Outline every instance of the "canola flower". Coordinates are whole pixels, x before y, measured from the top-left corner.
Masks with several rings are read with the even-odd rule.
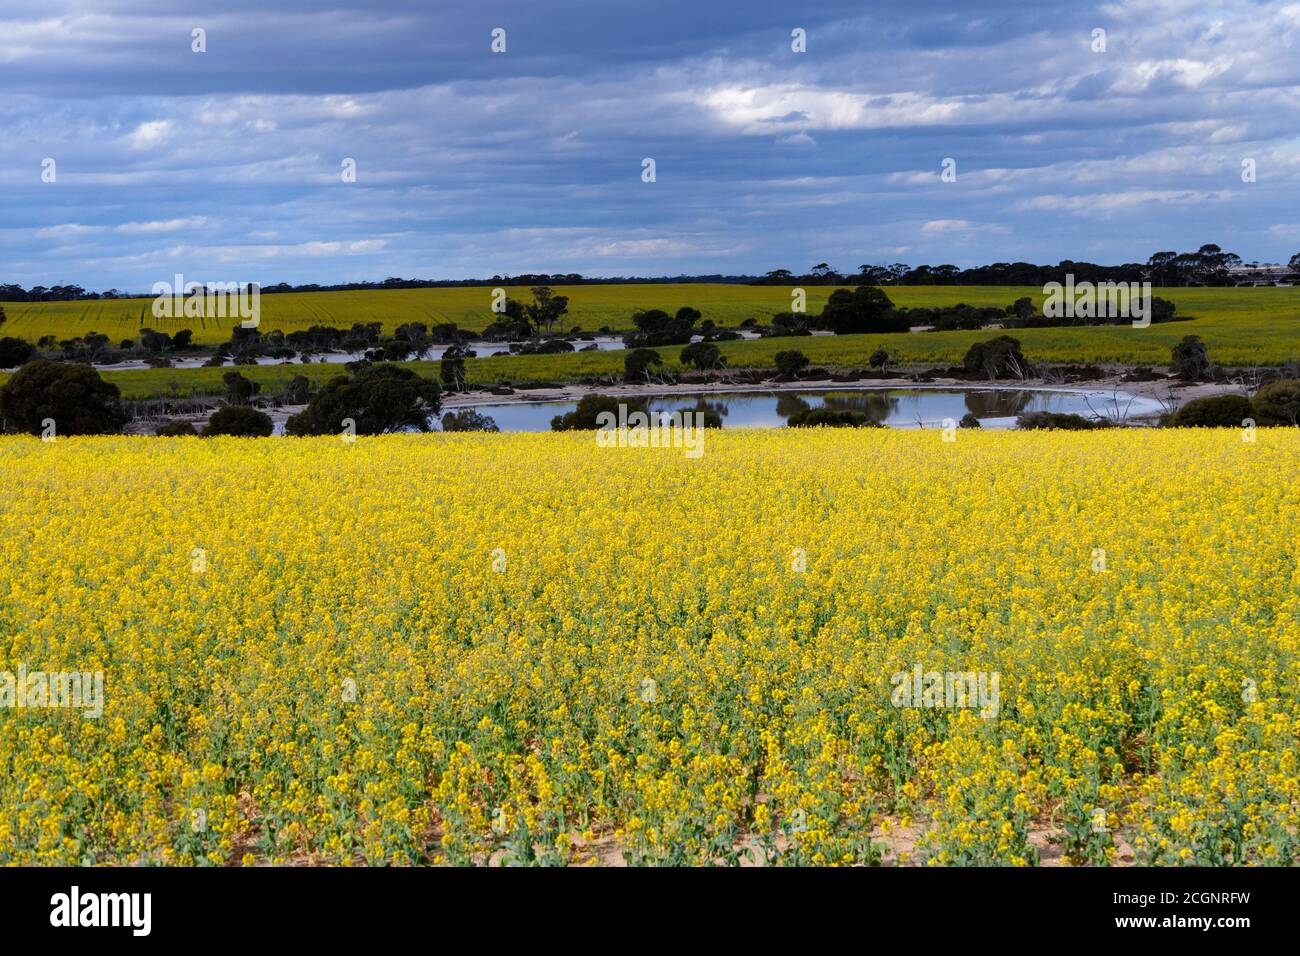
[[[0,438],[0,671],[103,672],[102,716],[57,707],[0,707],[0,862],[11,864],[586,864],[621,859],[648,864],[871,864],[881,861],[883,833],[916,832],[908,863],[1038,865],[1049,846],[1068,864],[1294,864],[1300,847],[1300,564],[1300,431],[1266,428],[1249,444],[1235,430],[993,433],[817,430],[716,432],[699,460],[670,450],[597,447],[590,434],[434,435],[339,439]],[[890,676],[915,669],[998,675],[998,707],[894,706]]]

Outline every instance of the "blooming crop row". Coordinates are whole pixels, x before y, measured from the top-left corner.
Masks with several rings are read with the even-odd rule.
[[[13,676],[0,687],[0,863],[437,862],[876,863],[885,851],[919,863],[1293,863],[1300,848],[1300,568],[1300,431],[1261,430],[1252,444],[1235,431],[964,432],[946,443],[937,431],[737,431],[711,433],[701,459],[659,449],[598,448],[590,433],[396,436],[356,439],[0,439],[0,671]],[[56,703],[30,675],[102,673],[102,714]]]

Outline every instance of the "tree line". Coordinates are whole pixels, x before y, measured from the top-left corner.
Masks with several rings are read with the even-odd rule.
[[[1193,252],[1161,251],[1152,254],[1145,263],[1102,265],[1085,261],[1064,260],[1053,266],[1023,262],[1000,262],[963,269],[955,265],[863,264],[854,271],[838,271],[823,261],[801,274],[788,269],[774,269],[761,276],[712,274],[645,277],[586,277],[578,273],[502,275],[451,280],[389,277],[381,281],[328,284],[281,282],[260,287],[263,293],[497,286],[503,284],[537,286],[559,285],[701,283],[770,285],[1011,285],[1032,286],[1064,281],[1068,273],[1078,281],[1150,282],[1165,286],[1227,286],[1251,283],[1232,271],[1244,264],[1240,256],[1208,243]],[[150,298],[152,294],[128,293],[113,288],[100,293],[73,284],[25,287],[12,283],[0,285],[0,302],[70,301],[121,298]],[[1300,281],[1300,253],[1294,254],[1287,263],[1292,276]]]
[[[1064,283],[1068,274],[1077,282],[1149,282],[1157,286],[1230,286],[1253,281],[1236,272],[1243,264],[1241,257],[1214,244],[1207,244],[1192,252],[1162,251],[1152,254],[1145,263],[1131,263],[1107,266],[1084,261],[1064,260],[1055,265],[1041,265],[1025,262],[1001,262],[963,269],[951,264],[912,266],[904,263],[860,265],[855,272],[839,272],[823,261],[800,276],[785,268],[770,271],[754,284],[767,285],[1000,285],[1041,286],[1053,282]],[[1293,277],[1300,281],[1300,253],[1296,253],[1287,264]]]

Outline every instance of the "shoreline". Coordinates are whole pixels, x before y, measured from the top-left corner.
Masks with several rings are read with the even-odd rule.
[[[1118,373],[1096,381],[1065,384],[1035,378],[1021,382],[979,382],[943,377],[923,382],[902,378],[864,379],[853,382],[837,382],[827,378],[792,381],[744,382],[720,381],[690,384],[614,384],[595,386],[569,382],[552,388],[519,389],[505,396],[483,389],[443,394],[442,411],[489,406],[575,402],[587,395],[598,394],[617,398],[668,397],[676,395],[840,391],[1029,391],[1077,394],[1120,394],[1144,401],[1145,407],[1124,416],[1127,422],[1148,425],[1192,399],[1246,391],[1236,383],[1179,382],[1174,380],[1124,382]],[[303,410],[306,405],[278,405],[262,408],[280,431],[289,417]],[[167,416],[166,420],[185,420],[200,428],[217,406],[204,413]],[[126,433],[150,434],[158,421],[141,419],[128,424]]]
[[[1242,391],[1242,386],[1231,383],[1186,383],[1175,381],[1124,382],[1119,374],[1095,381],[1065,384],[1035,378],[1016,383],[996,382],[974,382],[951,378],[939,378],[923,382],[894,378],[839,382],[824,378],[794,381],[755,383],[720,382],[689,384],[588,385],[573,383],[551,388],[523,389],[504,395],[482,390],[443,394],[443,409],[574,401],[593,394],[632,398],[697,394],[838,391],[958,390],[1035,391],[1078,394],[1087,393],[1119,393],[1159,403],[1171,412],[1192,399]],[[1132,419],[1151,420],[1159,418],[1159,413],[1133,414]]]

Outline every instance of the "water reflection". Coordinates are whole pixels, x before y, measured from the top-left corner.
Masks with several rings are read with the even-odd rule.
[[[791,392],[778,393],[775,410],[777,415],[783,419],[787,419],[799,412],[807,410],[811,407],[807,401],[797,393]]]
[[[963,393],[966,410],[979,418],[1015,417],[1023,413],[1028,407],[1033,398],[1034,392],[1022,390],[984,390]]]
[[[821,406],[864,413],[873,421],[893,427],[940,427],[945,420],[959,421],[967,412],[975,415],[986,428],[1012,427],[1016,417],[1027,412],[1046,411],[1078,414],[1090,417],[1100,414],[1114,415],[1117,404],[1124,414],[1137,415],[1160,410],[1153,402],[1122,393],[995,389],[924,389],[734,392],[649,397],[648,408],[655,413],[701,411],[725,428],[782,427],[797,412]],[[492,417],[503,431],[548,431],[552,417],[573,410],[575,401],[550,401],[534,403],[479,405],[476,410]]]
[[[865,413],[870,421],[884,423],[897,413],[900,403],[899,395],[888,392],[872,392],[858,391],[825,393],[821,404],[834,410],[844,410]]]

